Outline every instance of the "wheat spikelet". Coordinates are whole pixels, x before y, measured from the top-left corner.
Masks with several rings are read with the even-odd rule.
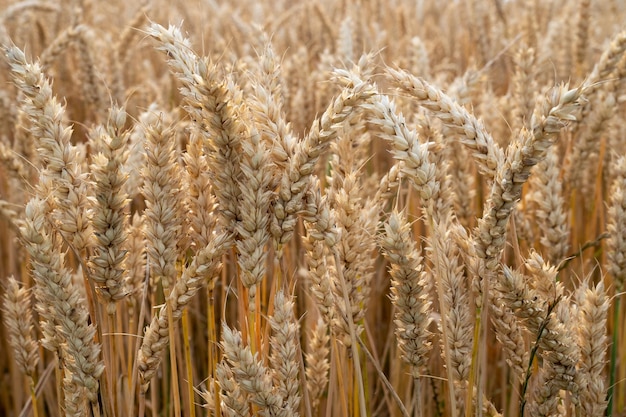
[[[339,239],[335,218],[335,212],[331,210],[327,196],[321,196],[318,177],[312,177],[311,182],[312,187],[307,194],[306,203],[303,214],[306,235],[301,242],[306,252],[304,256],[307,268],[305,277],[310,284],[310,288],[317,307],[323,317],[325,323],[331,323],[334,317],[336,300],[334,295],[337,291],[333,277],[336,272],[335,260],[330,254]],[[318,342],[322,336],[318,334],[321,330],[317,330]]]
[[[559,176],[559,158],[555,148],[550,148],[545,160],[539,163],[535,169],[536,173],[529,182],[531,195],[527,198],[535,204],[534,214],[541,232],[540,242],[544,248],[548,261],[553,264],[558,264],[565,258],[569,249],[569,242],[570,230],[565,202],[563,196],[563,188]]]
[[[79,33],[78,33],[76,27],[72,26],[59,33],[40,55],[40,61],[42,68],[49,70],[52,66],[54,62],[72,43],[76,42]]]
[[[248,395],[240,389],[239,385],[235,380],[233,372],[229,366],[222,362],[217,365],[216,375],[223,393],[221,397],[221,407],[225,414],[230,417],[247,417],[250,413],[250,409]]]
[[[240,331],[232,330],[224,324],[223,329],[223,344],[224,354],[235,380],[242,391],[246,392],[249,396],[251,402],[260,408],[260,416],[285,417],[289,415],[283,407],[283,402],[281,396],[278,392],[277,388],[273,386],[271,372],[259,359],[257,355],[253,355],[249,347],[243,345]]]
[[[85,99],[85,104],[93,111],[95,122],[104,118],[104,101],[99,80],[100,76],[96,66],[96,62],[93,51],[95,42],[93,30],[85,24],[81,24],[75,27],[78,50],[79,68],[80,69],[81,85]]]
[[[282,170],[285,170],[288,164],[288,160],[293,154],[296,141],[291,131],[291,127],[285,119],[283,97],[286,89],[282,88],[284,81],[281,76],[281,69],[271,43],[267,42],[260,57],[258,73],[251,81],[254,93],[250,99],[250,109],[255,120],[257,128],[270,153],[273,163]],[[276,176],[275,181],[280,177]]]
[[[147,18],[147,14],[151,8],[150,0],[144,0],[134,16],[125,26],[124,30],[120,32],[112,49],[110,61],[113,67],[111,72],[112,80],[112,84],[111,88],[113,98],[119,103],[124,102],[126,90],[126,85],[124,77],[124,69],[128,67],[128,55],[131,50],[130,45],[139,32],[137,28],[141,27],[145,22]]]
[[[536,417],[545,417],[557,415],[560,398],[560,387],[552,382],[555,375],[555,371],[548,364],[540,370],[535,386],[535,390],[532,396],[532,400],[529,405],[529,415]]]
[[[592,22],[590,6],[591,0],[581,0],[579,3],[578,14],[578,18],[575,44],[574,44],[576,71],[578,75],[583,74],[586,70],[585,66],[588,62],[587,57],[590,38],[589,27]]]
[[[372,112],[371,122],[378,126],[382,137],[392,143],[392,154],[394,158],[403,162],[400,168],[402,173],[409,178],[417,189],[423,201],[426,202],[439,193],[440,185],[436,178],[436,167],[428,160],[428,145],[420,143],[414,130],[409,130],[402,115],[396,112],[394,103],[386,96],[381,95],[367,108]]]
[[[188,231],[189,237],[193,247],[197,249],[206,246],[210,240],[213,232],[216,228],[218,219],[215,214],[216,208],[216,201],[211,189],[210,171],[206,156],[203,151],[202,140],[196,135],[192,135],[187,146],[187,152],[182,156],[185,162],[186,174],[183,178],[186,185],[187,204],[190,210],[189,217],[190,230]]]
[[[535,98],[534,92],[538,88],[533,72],[537,63],[536,51],[532,48],[528,48],[525,44],[521,44],[514,58],[516,66],[516,70],[513,77],[513,89],[512,94],[515,101],[515,105],[511,111],[512,123],[512,131],[518,131],[531,119]]]
[[[342,180],[342,187],[333,198],[336,202],[335,217],[337,224],[339,240],[334,248],[339,263],[334,266],[341,271],[345,283],[345,287],[337,278],[334,284],[336,305],[339,310],[339,314],[335,314],[336,319],[335,323],[344,335],[344,344],[350,347],[350,333],[348,325],[341,317],[347,317],[352,320],[356,327],[357,335],[362,330],[362,326],[359,322],[363,319],[368,304],[371,284],[373,277],[373,258],[372,254],[375,248],[374,236],[376,232],[378,208],[376,203],[364,201],[360,196],[356,172],[351,172]],[[344,290],[350,305],[344,305]]]
[[[239,215],[241,220],[236,227],[239,238],[236,243],[239,254],[238,263],[242,271],[241,278],[244,285],[249,291],[249,301],[250,310],[254,312],[257,286],[262,280],[265,275],[265,267],[267,255],[266,246],[270,238],[269,226],[270,222],[270,206],[273,193],[271,187],[274,170],[264,143],[257,134],[251,136],[249,140],[242,143],[242,158],[241,163],[242,179],[239,185],[241,192],[241,203],[239,207]]]
[[[157,105],[153,102],[149,107],[138,116],[138,121],[131,130],[127,150],[128,155],[124,157],[126,163],[124,164],[123,171],[127,179],[124,185],[124,192],[131,200],[136,199],[143,189],[144,183],[144,179],[142,171],[147,159],[146,152],[147,141],[145,126],[151,126],[156,125],[161,116]]]
[[[604,49],[602,54],[594,66],[591,72],[587,77],[585,84],[588,96],[592,96],[595,91],[600,88],[601,84],[599,82],[607,80],[623,58],[626,51],[626,31],[622,31],[613,37],[608,47]]]
[[[59,13],[62,9],[56,4],[50,2],[35,0],[25,0],[12,4],[5,8],[0,16],[0,44],[5,45],[9,44],[9,36],[6,31],[6,23],[16,18],[16,15],[30,11],[35,11],[54,12]]]
[[[526,372],[525,368],[528,364],[529,356],[526,343],[523,332],[524,328],[520,323],[510,307],[500,301],[498,297],[493,298],[490,308],[491,319],[494,325],[497,340],[501,343],[505,358],[513,373],[513,380],[519,383],[523,382]]]
[[[286,170],[281,179],[278,196],[273,205],[274,218],[272,220],[271,231],[279,247],[283,245],[292,237],[295,228],[296,220],[295,216],[302,208],[303,200],[310,185],[310,179],[315,165],[320,155],[337,136],[339,126],[355,111],[369,102],[375,94],[370,85],[364,82],[358,82],[344,89],[340,95],[336,97],[319,119],[314,122],[308,135],[295,146],[294,153]]]
[[[443,222],[434,224],[433,236],[429,243],[429,256],[434,266],[432,273],[437,282],[438,288],[440,310],[442,315],[443,351],[448,369],[448,378],[452,377],[455,384],[457,408],[462,409],[463,405],[463,393],[465,389],[465,385],[469,378],[471,362],[473,324],[469,301],[466,295],[467,291],[464,287],[464,275],[461,260],[460,248],[452,243],[451,234],[451,219],[448,217],[441,220]],[[451,384],[449,389],[453,389]]]

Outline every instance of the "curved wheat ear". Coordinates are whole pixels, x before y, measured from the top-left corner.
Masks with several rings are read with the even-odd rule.
[[[336,139],[342,124],[358,109],[370,103],[376,92],[368,82],[356,81],[344,88],[338,97],[336,97],[319,119],[315,120],[309,134],[300,142],[296,144],[292,158],[289,160],[289,164],[280,181],[278,196],[273,205],[273,216],[271,230],[279,250],[293,235],[297,221],[296,215],[303,209],[305,196],[310,186],[311,176],[321,153],[328,148],[330,142]]]
[[[3,45],[10,43],[9,36],[5,26],[7,21],[15,18],[18,13],[30,10],[34,10],[48,12],[54,12],[58,13],[62,10],[59,4],[52,2],[31,0],[17,2],[3,9],[3,11],[0,15],[0,44]]]
[[[623,57],[626,52],[626,30],[623,30],[614,37],[609,45],[604,51],[586,80],[585,85],[588,95],[592,95],[597,89],[601,88],[601,82],[607,80],[613,72],[618,66]]]
[[[428,160],[428,145],[420,143],[416,131],[407,128],[404,117],[396,112],[395,104],[386,95],[378,95],[368,107],[371,122],[379,128],[381,137],[391,143],[392,148],[391,152],[395,159],[404,162],[400,167],[401,172],[412,181],[424,203],[428,202],[438,195],[440,191],[440,184],[436,177],[436,166]],[[428,213],[436,215],[438,213]]]
[[[137,362],[143,390],[147,390],[150,380],[154,375],[161,361],[163,354],[169,343],[169,326],[175,325],[169,321],[167,310],[171,307],[171,316],[174,321],[178,321],[182,316],[183,310],[203,285],[216,276],[221,266],[221,258],[228,248],[227,243],[233,238],[225,233],[214,236],[207,246],[198,252],[189,265],[183,272],[180,278],[173,286],[165,304],[161,308],[158,315],[153,318],[146,332],[138,354]]]
[[[427,82],[404,71],[399,71],[391,69],[386,70],[394,82],[404,91],[416,99],[419,105],[431,111],[449,128],[461,135],[461,142],[471,150],[480,170],[490,178],[494,178],[504,161],[505,156],[503,151],[486,130],[482,122],[477,119],[464,108],[442,91]]]
[[[488,271],[494,271],[498,269],[500,262],[500,255],[505,246],[507,225],[512,212],[521,195],[522,188],[529,176],[531,168],[546,157],[549,147],[553,144],[561,130],[568,121],[576,120],[574,115],[580,108],[583,100],[581,96],[583,92],[582,87],[569,90],[562,85],[553,89],[543,100],[538,103],[530,124],[530,129],[522,128],[517,140],[512,143],[507,150],[507,157],[497,173],[490,195],[484,209],[483,217],[478,221],[478,232],[475,238],[475,246],[477,255],[483,260]],[[484,291],[482,283],[484,277],[480,276],[478,286],[480,292]]]

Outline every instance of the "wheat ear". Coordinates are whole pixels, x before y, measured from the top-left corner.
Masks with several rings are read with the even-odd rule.
[[[241,390],[248,394],[251,402],[260,408],[260,415],[276,417],[286,417],[289,415],[283,407],[283,402],[281,396],[278,392],[277,388],[273,386],[271,371],[263,363],[256,354],[253,355],[249,346],[244,346],[240,331],[230,329],[227,325],[223,325],[223,341],[222,343],[225,357],[235,380],[238,384]]]
[[[179,28],[171,26],[167,29],[157,24],[152,24],[147,32],[161,43],[157,47],[169,56],[168,62],[172,70],[183,86],[181,90],[187,104],[186,109],[193,118],[193,123],[205,146],[210,150],[208,160],[212,175],[213,189],[218,199],[223,226],[231,231],[239,217],[239,210],[241,170],[240,161],[242,139],[247,133],[237,108],[242,98],[235,97],[224,81],[217,78],[219,72],[207,58],[198,57],[192,50],[189,40],[183,37]]]
[[[90,222],[88,216],[88,202],[89,188],[86,176],[82,171],[81,161],[85,158],[70,142],[72,131],[63,121],[64,108],[53,95],[51,83],[46,79],[39,64],[27,62],[24,52],[12,45],[5,50],[12,72],[14,82],[24,95],[23,102],[24,112],[29,116],[31,133],[35,137],[45,165],[44,176],[51,178],[54,183],[54,196],[58,208],[55,216],[60,230],[76,252],[80,253],[91,244]]]
[[[497,172],[505,158],[504,152],[487,131],[482,123],[449,96],[439,89],[423,80],[404,71],[388,69],[388,74],[401,89],[416,99],[419,105],[431,111],[449,128],[461,135],[461,142],[470,149],[481,171],[491,178],[495,178]]]
[[[47,203],[35,196],[26,206],[25,221],[21,229],[26,248],[31,256],[32,272],[36,285],[37,309],[44,321],[42,329],[44,334],[43,346],[60,354],[66,369],[71,375],[75,385],[86,388],[87,398],[93,403],[97,402],[99,389],[98,379],[105,368],[100,359],[100,347],[94,340],[96,330],[94,326],[88,323],[89,315],[77,288],[73,285],[70,273],[64,266],[63,256],[60,251],[60,243],[55,232],[50,229],[46,216],[51,211]]]
[[[306,355],[306,388],[308,389],[311,402],[311,406],[314,411],[317,410],[322,396],[328,384],[329,378],[330,364],[329,359],[330,353],[329,344],[330,340],[328,324],[320,316],[313,331],[309,345],[309,351]]]
[[[197,253],[189,265],[184,270],[181,276],[172,287],[165,305],[161,307],[159,315],[154,317],[145,333],[143,341],[139,351],[137,361],[142,385],[144,392],[147,390],[150,379],[155,375],[163,354],[169,342],[169,328],[175,324],[169,320],[177,321],[181,318],[183,310],[192,299],[201,287],[211,279],[215,278],[221,266],[221,258],[228,248],[227,243],[233,238],[224,232],[213,237],[208,245]],[[167,310],[171,308],[171,318]]]
[[[142,172],[144,180],[143,193],[145,197],[146,209],[144,214],[146,227],[146,237],[148,244],[147,253],[152,273],[156,278],[160,279],[166,292],[174,284],[176,277],[176,262],[178,255],[178,243],[182,235],[182,218],[177,209],[182,198],[180,168],[176,160],[174,146],[174,129],[166,128],[162,120],[158,120],[154,125],[144,127],[146,138],[146,163]]]
[[[29,292],[26,288],[20,287],[13,276],[9,276],[7,280],[6,290],[2,300],[2,308],[4,325],[8,331],[8,341],[13,353],[16,362],[20,370],[31,379],[35,379],[37,365],[39,361],[38,342],[32,338],[33,324],[30,296]]]
[[[299,386],[299,367],[300,361],[298,357],[300,351],[298,346],[299,328],[294,316],[294,303],[290,296],[286,295],[280,289],[274,297],[274,313],[269,320],[272,331],[270,339],[271,348],[270,363],[273,374],[274,385],[283,401],[282,409],[290,416],[297,417],[300,403]]]
[[[92,159],[91,171],[95,185],[96,202],[93,208],[93,227],[95,238],[94,253],[90,259],[91,278],[97,283],[96,290],[98,294],[107,304],[107,312],[112,315],[115,311],[115,302],[125,297],[126,292],[122,265],[125,259],[126,252],[123,246],[126,239],[126,231],[127,215],[125,211],[129,201],[123,189],[126,178],[121,168],[125,162],[125,147],[128,141],[128,133],[123,130],[126,120],[126,114],[124,110],[119,108],[113,108],[110,113],[109,122],[106,127],[97,128],[92,136],[97,154]]]
[[[302,210],[303,201],[310,186],[310,181],[315,165],[321,154],[337,136],[341,125],[349,116],[359,108],[370,102],[375,92],[368,83],[357,81],[353,84],[343,89],[340,95],[336,97],[319,119],[314,122],[309,133],[302,142],[296,144],[293,155],[286,170],[281,179],[278,196],[273,205],[274,218],[272,220],[271,231],[279,248],[292,238],[297,221],[296,214]]]
[[[390,265],[390,271],[392,278],[392,301],[397,308],[395,316],[396,333],[405,361],[411,366],[411,373],[414,378],[419,378],[428,359],[428,354],[432,347],[432,335],[428,328],[432,320],[431,315],[431,301],[429,297],[429,292],[432,286],[427,280],[423,269],[421,253],[410,234],[410,225],[403,214],[393,211],[384,225],[385,231],[379,242]]]
[[[609,307],[609,300],[605,292],[603,282],[591,287],[587,281],[577,289],[577,301],[579,308],[577,317],[579,321],[578,332],[578,342],[580,347],[581,355],[578,371],[584,375],[581,379],[580,395],[582,414],[590,417],[599,417],[603,416],[607,406],[607,399],[606,395],[608,382],[604,371],[609,341],[606,331],[607,318]]]

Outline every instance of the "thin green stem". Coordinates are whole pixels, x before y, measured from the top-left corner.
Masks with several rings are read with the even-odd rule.
[[[539,328],[537,333],[537,337],[531,351],[526,372],[525,378],[521,395],[520,410],[520,417],[524,417],[524,412],[527,401],[526,400],[526,395],[530,379],[532,372],[532,365],[537,354],[539,347],[539,343],[542,336],[546,328],[550,318],[552,312],[560,300],[561,297],[558,297],[554,302],[549,304],[547,313],[545,318],[542,322]]]
[[[617,357],[619,328],[617,324],[619,320],[620,302],[620,297],[616,296],[614,305],[613,318],[613,329],[611,354],[610,358],[609,379],[609,387],[607,393],[607,400],[606,417],[612,417],[615,384],[617,365]]]

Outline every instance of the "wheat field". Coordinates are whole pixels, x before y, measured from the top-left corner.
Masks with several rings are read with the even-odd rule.
[[[0,416],[186,417],[207,416],[329,417],[626,416],[626,312],[622,301],[626,274],[626,4],[616,0],[304,0],[296,2],[282,0],[6,1],[0,4]]]

